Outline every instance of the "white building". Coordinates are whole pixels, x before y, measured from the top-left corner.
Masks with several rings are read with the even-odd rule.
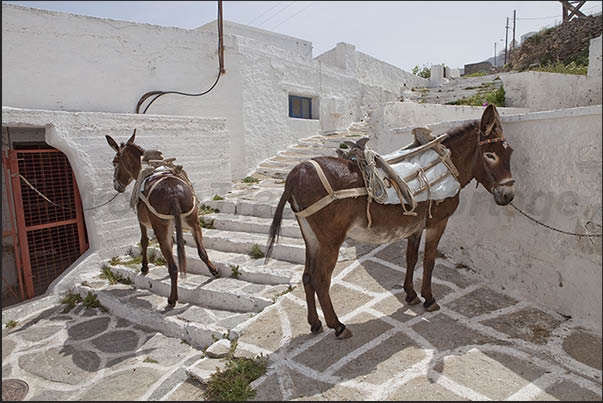
[[[73,236],[73,247],[107,255],[119,245],[131,244],[138,236],[138,225],[123,195],[107,207],[85,210],[108,200],[114,193],[112,186],[112,152],[104,138],[106,133],[123,142],[137,127],[137,142],[146,148],[158,148],[184,165],[200,198],[230,189],[231,180],[238,180],[254,170],[258,163],[302,138],[347,127],[351,122],[360,120],[373,105],[398,99],[401,87],[425,86],[426,80],[357,51],[353,45],[342,43],[313,59],[311,42],[226,21],[224,25],[225,72],[212,92],[200,97],[165,95],[152,104],[146,115],[135,115],[135,106],[141,95],[150,90],[176,91],[198,93],[207,90],[216,79],[218,71],[216,21],[192,30],[104,19],[2,4],[2,68],[3,150],[50,145],[66,155],[73,170],[84,209],[81,213],[84,224]],[[64,269],[64,265],[45,276],[38,288],[42,289]],[[10,213],[3,209],[6,231],[10,230]],[[21,232],[45,230],[26,223]],[[79,250],[66,260],[71,262],[80,255]],[[31,190],[21,182],[24,195]],[[10,195],[3,193],[3,206]],[[4,241],[11,251],[9,236]]]

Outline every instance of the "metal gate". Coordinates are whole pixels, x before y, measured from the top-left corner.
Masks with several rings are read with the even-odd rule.
[[[9,163],[11,174],[19,248],[21,257],[21,266],[26,297],[30,298],[45,293],[47,286],[88,249],[81,200],[76,181],[68,160],[61,151],[53,149],[38,149],[34,150],[9,150]],[[43,198],[41,193],[57,205],[54,205]]]

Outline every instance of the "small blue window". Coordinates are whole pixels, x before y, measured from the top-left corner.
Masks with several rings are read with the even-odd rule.
[[[295,118],[312,119],[312,100],[311,98],[289,95],[289,117]]]

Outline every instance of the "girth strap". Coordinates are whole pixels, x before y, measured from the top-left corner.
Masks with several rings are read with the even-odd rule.
[[[141,192],[139,193],[139,197],[145,204],[152,214],[160,218],[165,219],[171,219],[175,216],[160,213],[153,207],[149,201],[151,194],[158,184],[164,180],[168,178],[174,178],[179,180],[189,186],[187,182],[177,176],[166,174],[161,178],[154,183],[149,190],[147,197]],[[193,191],[192,193],[193,197],[193,206],[188,212],[180,214],[181,217],[185,217],[193,213],[197,208],[197,199]]]
[[[333,190],[320,165],[314,160],[308,160],[314,167],[324,188],[328,194],[307,208],[294,214],[300,217],[307,217],[315,213],[328,205],[332,202],[339,199],[349,198],[363,196],[368,194],[365,187],[360,188],[344,189],[335,191]]]

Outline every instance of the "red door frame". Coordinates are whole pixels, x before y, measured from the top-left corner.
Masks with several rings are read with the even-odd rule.
[[[19,175],[18,154],[39,153],[60,153],[60,150],[52,149],[38,149],[34,150],[12,150],[8,151],[9,168],[11,172],[13,191],[13,196],[16,214],[17,232],[20,249],[22,272],[25,285],[25,292],[28,299],[35,297],[28,241],[27,240],[27,232],[30,231],[72,224],[77,224],[78,232],[80,257],[88,248],[85,235],[85,229],[81,199],[75,176],[72,169],[76,217],[77,218],[31,226],[27,226],[25,220],[24,209],[22,197],[22,190],[21,179]]]

